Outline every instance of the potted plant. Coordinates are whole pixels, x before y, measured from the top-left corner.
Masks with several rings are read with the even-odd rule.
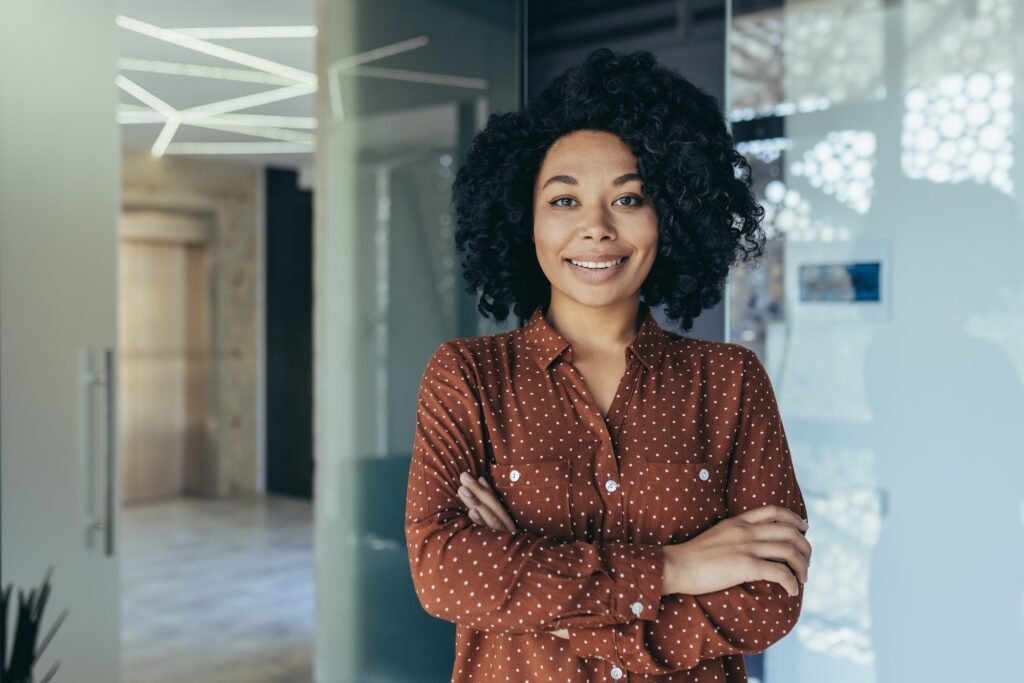
[[[0,626],[0,679],[6,683],[34,683],[33,667],[68,614],[68,609],[62,612],[37,648],[37,636],[50,590],[50,579],[54,570],[50,566],[40,588],[31,590],[26,598],[23,590],[18,590],[18,612],[14,630],[14,637],[9,659],[7,658],[8,624],[8,608],[12,587],[11,583],[5,587],[0,598],[0,615],[2,619]],[[38,682],[47,683],[53,678],[60,665],[59,659]]]

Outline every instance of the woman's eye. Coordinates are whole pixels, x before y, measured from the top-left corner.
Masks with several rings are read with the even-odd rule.
[[[633,195],[628,195],[620,198],[616,201],[627,200],[633,200],[632,204],[624,204],[627,206],[637,206],[642,205],[643,201],[640,197]]]
[[[574,200],[569,197],[561,197],[549,202],[553,205],[563,207],[569,206],[569,204],[563,204],[559,202],[568,201],[570,202]]]

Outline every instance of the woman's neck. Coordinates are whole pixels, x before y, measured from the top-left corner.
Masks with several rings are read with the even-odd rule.
[[[572,345],[575,358],[607,353],[620,354],[636,336],[641,322],[639,318],[640,305],[639,296],[604,307],[585,306],[552,292],[551,301],[545,313],[545,317],[552,327]]]

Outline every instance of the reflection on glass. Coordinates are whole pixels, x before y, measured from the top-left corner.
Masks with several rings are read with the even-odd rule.
[[[766,653],[766,683],[1024,680],[1024,664],[997,653],[1019,652],[1024,642],[1024,457],[1014,425],[1024,411],[1024,237],[1016,122],[1021,119],[1019,37],[1024,29],[1024,0],[905,0],[897,4],[857,0],[787,0],[765,11],[763,2],[733,0],[730,26],[727,107],[739,149],[750,161],[770,240],[761,271],[738,270],[730,282],[730,338],[759,352],[773,378],[799,478],[807,490],[814,554],[802,618],[793,633]]]
[[[799,266],[799,299],[804,302],[813,301],[841,302],[880,301],[881,288],[880,283],[881,263],[826,264],[803,265]]]
[[[427,360],[443,340],[497,331],[480,325],[473,298],[465,294],[453,238],[451,182],[468,145],[491,112],[518,109],[521,89],[521,9],[519,0],[474,3],[437,0],[327,0],[321,4],[318,161],[316,301],[317,311],[316,395],[318,640],[316,670],[318,681],[438,681],[450,677],[455,629],[424,612],[412,586],[404,535],[404,505],[415,419],[417,389]]]

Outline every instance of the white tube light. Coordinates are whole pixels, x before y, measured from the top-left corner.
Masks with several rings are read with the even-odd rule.
[[[201,120],[205,123],[227,126],[238,128],[268,126],[278,128],[286,128],[312,130],[317,127],[315,117],[226,114],[209,116],[203,115],[190,115],[182,113],[182,125],[191,125],[192,121]],[[120,109],[117,113],[117,121],[122,124],[143,124],[164,123],[167,117],[149,108],[134,109],[122,104]]]
[[[425,34],[416,37],[335,60],[330,66],[331,69],[338,70],[348,69],[354,66],[377,60],[414,49],[426,46],[429,42],[429,37]]]
[[[275,85],[290,85],[294,83],[293,79],[262,71],[239,69],[173,62],[128,58],[120,58],[118,62],[119,69],[123,71],[132,71],[233,81]]]
[[[213,115],[222,114],[306,95],[316,92],[318,86],[314,83],[299,83],[294,85],[235,98],[201,105],[187,109],[182,112],[185,116],[193,120]]]
[[[317,26],[249,26],[247,27],[214,27],[180,28],[169,29],[178,33],[199,39],[214,40],[254,39],[295,38],[312,38],[317,36]]]
[[[378,78],[389,79],[480,90],[486,90],[488,86],[488,80],[484,79],[432,73],[383,67],[361,66],[356,66],[344,70],[344,74]]]
[[[429,37],[425,34],[416,37],[339,59],[331,63],[328,67],[328,91],[331,113],[334,121],[339,122],[344,119],[344,109],[338,78],[340,72],[365,63],[426,46],[429,42]]]
[[[216,123],[224,125],[232,125],[237,127],[254,126],[266,126],[301,129],[314,129],[318,126],[315,117],[310,117],[275,115],[255,115],[233,114],[224,114],[219,116],[205,117],[206,122]]]
[[[166,122],[167,117],[160,113],[149,109],[143,110],[126,110],[122,109],[117,112],[116,117],[117,122],[121,124],[147,124],[162,123]]]
[[[151,155],[155,157],[162,157],[177,131],[182,121],[181,115],[175,115],[168,119],[153,145],[151,149]]]
[[[306,154],[312,151],[313,146],[308,144],[284,142],[216,142],[212,143],[172,143],[165,152],[169,154],[222,155],[267,154]]]
[[[175,116],[179,113],[176,109],[123,75],[118,75],[115,80],[117,86],[162,115],[165,119],[169,119]]]
[[[312,73],[236,50],[205,41],[174,31],[143,22],[124,16],[118,16],[116,20],[117,25],[128,30],[205,54],[287,78],[299,83],[316,83],[316,75]]]
[[[312,145],[315,141],[315,136],[309,133],[267,126],[236,126],[210,122],[209,120],[187,121],[182,122],[186,125],[227,132],[282,141],[301,143]]]

